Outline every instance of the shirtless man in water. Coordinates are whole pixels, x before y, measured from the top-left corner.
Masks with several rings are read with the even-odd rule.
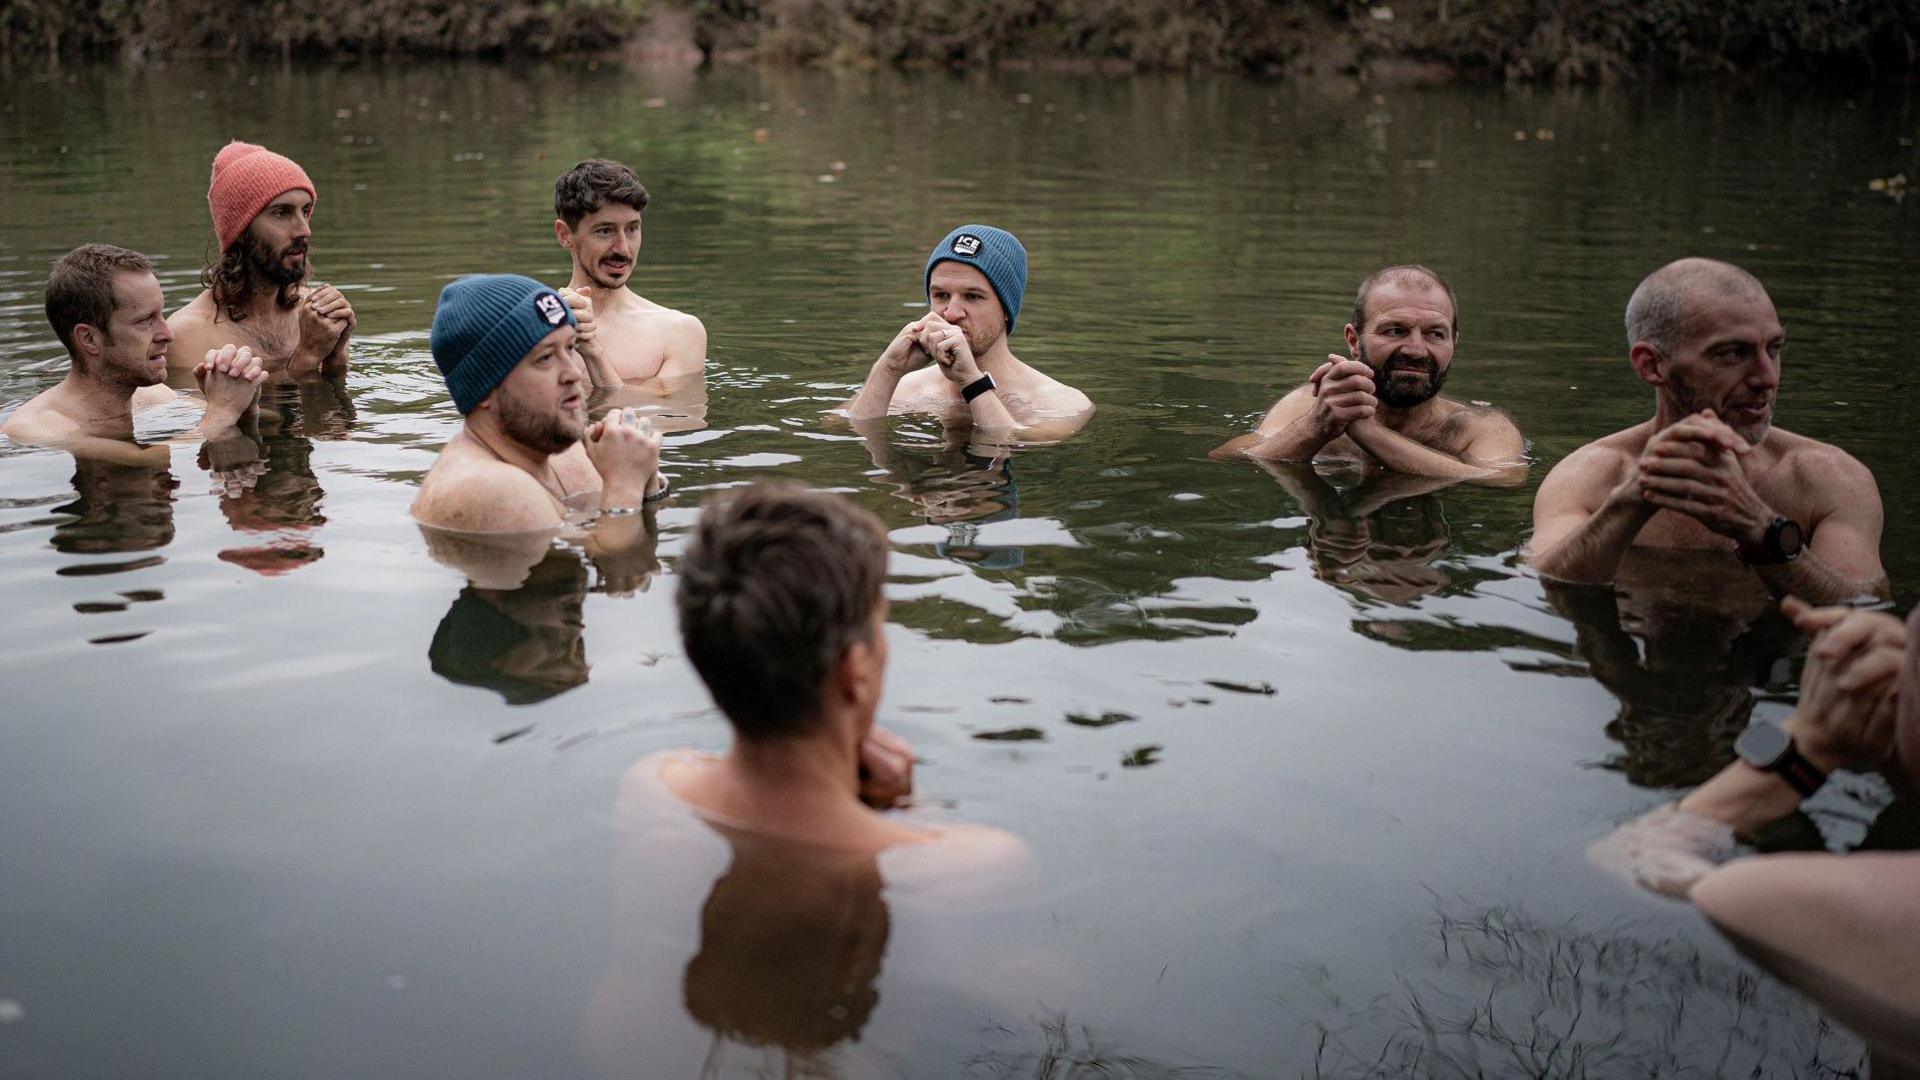
[[[75,249],[56,261],[46,287],[46,315],[71,360],[65,379],[17,408],[0,427],[0,432],[17,443],[56,447],[90,459],[165,466],[171,458],[166,445],[140,446],[134,443],[133,409],[177,396],[164,385],[171,334],[163,315],[163,293],[146,256],[107,244],[88,244]],[[206,412],[195,433],[211,440],[228,434],[253,406],[264,371],[247,349],[229,346],[207,351],[194,371],[207,397]]]
[[[1412,475],[1516,484],[1523,478],[1525,441],[1512,420],[1500,410],[1469,405],[1440,395],[1451,365],[1458,338],[1457,303],[1452,289],[1432,269],[1406,264],[1380,270],[1361,284],[1345,334],[1348,356],[1330,354],[1308,379],[1273,405],[1254,433],[1234,439],[1213,451],[1214,458],[1243,457],[1266,461],[1350,460]]]
[[[411,513],[423,524],[462,533],[540,533],[561,529],[571,512],[598,510],[602,515],[639,519],[640,510],[666,496],[667,480],[657,471],[661,439],[646,422],[621,409],[590,425],[586,418],[587,377],[574,348],[575,316],[555,290],[519,275],[476,275],[456,280],[441,291],[429,345],[464,422],[424,479]]]
[[[652,380],[667,381],[703,373],[707,346],[707,332],[697,317],[651,302],[628,287],[642,239],[642,215],[651,197],[629,167],[609,160],[590,158],[557,179],[554,192],[555,236],[572,258],[571,278],[562,295],[574,309],[579,326],[577,346],[595,386],[612,386]]]
[[[357,321],[350,305],[336,287],[309,284],[308,244],[317,194],[305,171],[293,161],[257,145],[234,140],[214,158],[208,200],[221,257],[202,269],[203,292],[167,320],[174,340],[168,352],[169,369],[195,368],[208,351],[229,344],[248,346],[274,376],[344,375],[348,365],[348,341]]]
[[[1026,250],[1010,232],[974,223],[953,230],[929,255],[924,274],[930,312],[904,326],[874,363],[862,388],[842,409],[853,420],[885,417],[891,412],[933,413],[944,421],[1013,435],[1030,442],[1062,439],[1080,429],[1092,415],[1093,405],[1086,395],[1020,361],[1009,348],[1027,281]]]
[[[1874,479],[1864,465],[1837,448],[1771,425],[1785,335],[1770,298],[1758,280],[1738,266],[1692,257],[1671,263],[1643,279],[1627,304],[1626,323],[1633,372],[1656,391],[1653,418],[1587,445],[1557,464],[1536,494],[1531,561],[1542,573],[1568,582],[1612,582],[1630,548],[1702,552],[1731,568],[1743,566],[1775,595],[1795,595],[1817,605],[1866,596],[1886,597],[1890,588],[1878,552],[1884,512]]]

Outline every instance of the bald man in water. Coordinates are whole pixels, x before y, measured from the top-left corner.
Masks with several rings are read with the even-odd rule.
[[[1642,281],[1627,304],[1626,325],[1633,371],[1656,392],[1653,418],[1582,447],[1553,468],[1536,495],[1531,562],[1545,575],[1573,582],[1611,582],[1631,548],[1699,551],[1748,568],[1771,592],[1825,605],[1862,596],[1886,597],[1890,588],[1878,552],[1884,514],[1874,478],[1864,465],[1836,447],[1772,426],[1772,409],[1779,384],[1785,334],[1765,287],[1744,269],[1714,260],[1687,257],[1661,268]]]
[[[1423,266],[1405,265],[1382,269],[1361,283],[1345,333],[1348,356],[1332,355],[1306,381],[1275,403],[1254,433],[1234,439],[1213,451],[1214,458],[1243,457],[1266,461],[1350,460],[1410,474],[1461,480],[1518,481],[1523,476],[1525,439],[1505,412],[1448,399],[1439,393],[1449,373],[1458,337],[1457,301],[1452,290],[1436,272]]]

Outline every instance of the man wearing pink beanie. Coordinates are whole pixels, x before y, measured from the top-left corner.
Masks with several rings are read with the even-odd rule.
[[[296,162],[261,146],[236,140],[224,147],[213,160],[208,199],[219,255],[202,269],[203,292],[167,320],[174,337],[168,356],[169,368],[191,368],[210,350],[229,344],[246,345],[263,358],[270,373],[298,376],[343,374],[348,364],[348,341],[357,321],[349,304],[336,287],[309,283],[308,242],[317,193],[306,172]]]

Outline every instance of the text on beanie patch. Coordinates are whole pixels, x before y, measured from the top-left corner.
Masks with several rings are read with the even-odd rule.
[[[952,253],[966,257],[973,257],[978,253],[982,245],[981,239],[971,234],[962,234],[954,238],[951,247]]]
[[[558,327],[565,319],[566,313],[564,303],[556,293],[548,292],[534,296],[534,304],[538,312],[548,325]]]

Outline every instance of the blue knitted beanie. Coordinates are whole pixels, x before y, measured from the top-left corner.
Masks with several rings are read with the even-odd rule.
[[[452,281],[440,294],[430,337],[430,349],[461,415],[469,414],[539,342],[563,324],[577,326],[575,315],[555,290],[522,275],[472,275]]]
[[[934,266],[945,261],[960,262],[978,269],[988,280],[1004,309],[1009,335],[1014,330],[1027,281],[1027,256],[1024,248],[1012,234],[1002,229],[980,224],[968,224],[953,230],[934,249],[926,262],[925,279],[929,287]]]

